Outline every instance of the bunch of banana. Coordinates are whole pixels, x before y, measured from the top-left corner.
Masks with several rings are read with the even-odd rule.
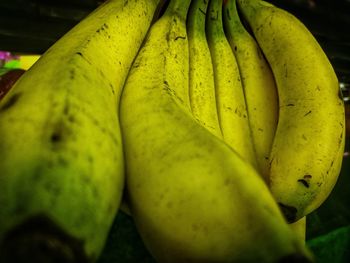
[[[337,180],[341,167],[344,149],[345,133],[345,122],[344,105],[336,75],[327,57],[315,39],[305,26],[291,14],[266,2],[258,0],[238,0],[239,6],[244,18],[249,25],[272,70],[275,79],[278,92],[279,111],[278,122],[269,159],[270,168],[268,185],[271,191],[288,221],[295,222],[316,209],[324,202],[331,192]]]
[[[152,27],[130,71],[123,90],[120,108],[120,116],[127,174],[126,181],[130,211],[139,232],[146,246],[158,262],[298,262],[311,261],[308,250],[289,227],[263,179],[248,161],[244,159],[222,140],[210,133],[190,110],[186,102],[190,92],[189,79],[190,47],[186,30],[186,19],[191,0],[171,0],[164,14]],[[221,12],[222,1],[211,1],[209,8],[211,17],[214,12]],[[234,56],[227,42],[225,51],[234,63]],[[222,58],[219,53],[211,58],[217,66]],[[199,8],[198,2],[194,1],[191,14],[195,14],[193,8]],[[220,32],[219,41],[223,41],[224,37]],[[220,21],[220,15],[216,15],[216,21]]]
[[[247,110],[238,65],[229,43],[225,35],[222,17],[222,10],[223,0],[210,1],[206,24],[207,34],[213,64],[217,104],[220,125],[222,132],[224,141],[230,146],[242,157],[247,160],[255,167],[257,167],[255,151],[253,146]]]
[[[227,38],[235,55],[238,64],[244,92],[245,100],[249,118],[249,122],[252,135],[252,140],[256,154],[258,169],[261,173],[266,181],[269,182],[269,155],[276,128],[278,116],[278,103],[277,92],[274,77],[269,66],[264,57],[261,50],[255,40],[243,25],[238,13],[236,4],[236,0],[229,0],[224,4],[223,15],[224,25]]]
[[[0,262],[55,262],[95,262],[101,252],[113,219],[120,208],[131,215],[145,245],[157,262],[313,262],[313,256],[305,245],[306,216],[317,208],[329,195],[337,179],[341,165],[345,137],[344,108],[336,77],[326,56],[308,30],[292,15],[266,2],[258,0],[109,0],[86,18],[56,43],[21,77],[0,102]]]
[[[130,67],[149,28],[159,0],[110,0],[93,12],[50,48],[16,83],[0,102],[0,262],[94,262],[102,250],[114,217],[119,207],[124,186],[124,163],[122,143],[118,115],[119,96]]]

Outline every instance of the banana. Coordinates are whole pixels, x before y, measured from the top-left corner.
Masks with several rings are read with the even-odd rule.
[[[257,162],[259,170],[267,183],[269,180],[269,156],[277,124],[278,116],[278,105],[277,90],[272,72],[255,40],[247,31],[243,25],[237,11],[236,0],[228,0],[224,5],[223,14],[225,31],[229,42],[237,60],[238,65],[242,82],[249,120],[254,148],[256,153]]]
[[[247,111],[238,65],[224,32],[222,17],[222,10],[223,0],[210,1],[208,9],[206,27],[208,41],[213,63],[214,75],[219,122],[223,136],[223,140],[245,159],[249,161],[254,167],[257,167],[256,155],[253,146]]]
[[[114,217],[119,207],[124,185],[124,160],[118,114],[119,99],[123,85],[133,61],[149,28],[158,0],[111,0],[103,4],[53,45],[16,83],[0,103],[0,255],[0,262],[7,262],[37,262],[94,262],[101,252]]]
[[[120,104],[120,118],[127,174],[126,183],[130,208],[134,221],[144,243],[157,262],[276,262],[280,260],[304,259],[309,262],[309,252],[293,233],[284,218],[264,181],[252,166],[244,160],[224,142],[213,135],[197,121],[178,94],[189,89],[189,67],[185,21],[190,0],[172,0],[163,16],[152,26],[142,48],[135,60],[124,86]]]
[[[208,0],[192,0],[190,7],[187,21],[187,25],[189,49],[189,88],[191,108],[193,114],[196,119],[213,134],[219,138],[222,138],[222,135],[218,118],[218,114],[216,105],[215,88],[213,68],[211,58],[211,56],[206,37],[205,27],[206,15],[208,4]]]
[[[344,106],[336,75],[326,55],[315,39],[305,26],[295,17],[289,13],[266,2],[257,0],[238,0],[239,6],[267,60],[272,69],[277,85],[279,101],[279,118],[276,132],[270,156],[270,188],[289,222],[294,222],[318,208],[330,194],[337,180],[341,167],[345,135],[345,125]]]
[[[294,233],[298,236],[301,241],[305,243],[306,239],[306,222],[307,218],[306,216],[302,217],[302,218],[295,222],[290,224],[290,226]]]

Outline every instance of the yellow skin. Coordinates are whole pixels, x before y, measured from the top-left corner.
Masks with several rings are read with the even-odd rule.
[[[267,183],[269,180],[269,156],[277,124],[278,116],[278,104],[277,91],[274,78],[272,72],[263,55],[258,45],[252,36],[247,31],[243,25],[238,14],[235,0],[229,0],[224,4],[223,14],[224,24],[226,32],[227,38],[235,55],[238,65],[244,91],[245,98],[254,147],[255,151],[259,170]]]
[[[118,114],[119,99],[123,85],[133,61],[147,32],[159,1],[141,0],[111,0],[102,5],[53,45],[22,77],[0,103],[0,208],[0,244],[8,231],[23,221],[38,216],[50,220],[65,234],[81,242],[83,253],[87,261],[94,262],[103,248],[109,229],[120,204],[124,183],[124,160]]]
[[[187,21],[187,25],[189,48],[189,86],[191,109],[194,117],[205,127],[212,133],[219,138],[222,138],[222,135],[218,118],[218,114],[216,105],[215,88],[213,67],[205,30],[206,13],[209,0],[192,0]]]
[[[270,157],[270,188],[289,222],[293,222],[312,212],[320,206],[330,194],[337,180],[341,167],[345,136],[345,120],[344,107],[336,75],[330,63],[322,49],[312,35],[303,24],[290,14],[266,2],[255,0],[248,1],[239,0],[239,5],[272,69],[277,85],[279,100],[279,119]]]
[[[306,238],[306,222],[307,218],[306,216],[302,217],[302,218],[295,222],[290,224],[290,226],[293,231],[301,241],[305,244]]]
[[[217,107],[220,125],[223,136],[223,140],[241,156],[256,168],[257,166],[256,157],[252,141],[243,89],[237,62],[226,37],[224,31],[222,19],[222,0],[210,1],[207,17],[207,37],[212,58],[214,73]]]
[[[195,119],[177,95],[188,88],[188,68],[187,51],[184,47],[188,45],[186,34],[185,20],[190,0],[171,1],[165,14],[151,28],[149,34],[134,63],[124,87],[121,102],[120,115],[127,172],[127,186],[130,208],[137,228],[146,246],[154,257],[159,262],[275,262],[282,257],[296,253],[304,255],[308,253],[303,245],[293,234],[263,180],[252,166],[242,159],[225,143],[214,136]]]

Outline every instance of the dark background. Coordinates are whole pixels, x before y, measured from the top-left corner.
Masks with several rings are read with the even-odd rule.
[[[0,49],[20,53],[32,53],[41,54],[66,32],[99,5],[103,1],[91,0],[0,0]],[[271,0],[270,2],[292,13],[304,23],[314,35],[325,51],[331,62],[342,85],[344,97],[349,96],[350,78],[350,0]],[[333,192],[324,204],[316,211],[307,217],[307,243],[315,253],[319,262],[350,262],[350,206],[349,202],[350,196],[350,157],[344,158],[341,174]],[[123,213],[119,212],[112,228],[104,251],[98,263],[125,262],[154,262],[144,247],[131,218]],[[349,139],[346,146],[349,147]]]

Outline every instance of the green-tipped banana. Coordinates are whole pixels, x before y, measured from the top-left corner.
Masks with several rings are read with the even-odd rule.
[[[283,259],[304,258],[307,253],[304,246],[293,234],[263,180],[254,168],[221,140],[214,136],[198,122],[178,98],[177,94],[188,89],[188,69],[187,50],[183,48],[187,41],[185,26],[186,13],[191,0],[171,1],[165,14],[151,28],[148,36],[134,63],[124,87],[121,102],[120,114],[127,173],[127,185],[130,208],[138,230],[146,246],[158,262],[276,262]]]
[[[256,155],[253,146],[243,89],[236,59],[224,32],[222,17],[222,8],[223,0],[213,1],[209,3],[206,23],[207,37],[212,58],[213,64],[217,105],[218,113],[220,125],[224,141],[240,155],[251,163],[255,167],[257,167]]]
[[[223,10],[224,24],[229,42],[237,60],[240,72],[249,119],[253,142],[256,154],[258,166],[259,170],[267,182],[269,181],[269,157],[272,143],[277,125],[278,113],[278,105],[277,90],[272,72],[255,40],[247,31],[244,27],[238,14],[236,4],[236,0],[227,0]]]
[[[239,5],[272,69],[277,85],[279,100],[279,119],[270,157],[270,188],[277,201],[280,205],[288,221],[293,222],[312,212],[322,204],[331,192],[337,180],[341,167],[345,136],[345,121],[344,106],[336,75],[327,57],[318,43],[305,26],[291,14],[268,3],[257,0],[239,0]]]
[[[122,144],[118,116],[119,96],[132,63],[149,28],[158,0],[110,0],[93,12],[50,48],[20,79],[0,103],[0,262],[7,262],[56,262],[94,262],[101,252],[114,217],[120,204],[124,183],[124,164]]]
[[[214,77],[213,68],[210,51],[206,37],[205,25],[208,0],[192,0],[188,16],[187,25],[189,48],[189,89],[192,114],[202,125],[219,138],[222,138],[222,135],[219,122],[216,102]]]

